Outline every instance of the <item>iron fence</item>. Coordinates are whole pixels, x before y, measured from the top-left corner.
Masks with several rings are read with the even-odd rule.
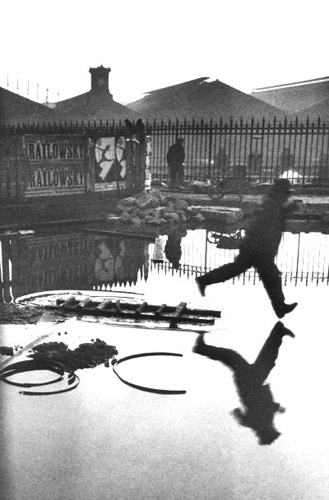
[[[278,177],[283,176],[298,184],[324,184],[329,182],[329,124],[321,121],[311,122],[288,121],[287,119],[282,122],[275,120],[267,123],[264,118],[261,122],[252,119],[250,122],[236,121],[214,123],[197,122],[155,122],[149,126],[152,139],[152,175],[154,179],[168,180],[168,171],[166,159],[166,154],[170,146],[179,137],[183,137],[186,155],[185,164],[185,180],[203,180],[210,179],[219,181],[226,178],[240,176],[250,182],[254,181],[269,182]]]
[[[166,156],[169,148],[179,136],[183,138],[186,155],[185,164],[185,177],[187,181],[211,179],[217,181],[238,176],[248,181],[270,182],[274,179],[281,176],[289,178],[292,182],[304,185],[309,184],[329,184],[329,123],[323,122],[320,118],[314,122],[307,120],[303,122],[296,120],[272,121],[260,120],[220,122],[189,121],[146,122],[146,133],[151,136],[152,145],[151,168],[153,179],[166,181],[169,177]],[[63,134],[70,135],[81,134],[90,138],[125,135],[127,123],[102,122],[37,123],[0,127],[0,190],[4,198],[19,196],[27,181],[29,167],[18,139],[26,134]]]

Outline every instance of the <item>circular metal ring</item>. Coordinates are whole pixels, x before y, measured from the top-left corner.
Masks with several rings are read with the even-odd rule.
[[[33,360],[27,360],[11,364],[7,366],[0,371],[0,379],[8,384],[25,388],[38,387],[53,384],[64,380],[65,373],[66,371],[65,366],[60,363],[52,361],[31,359]],[[37,370],[47,370],[55,373],[59,376],[50,381],[38,383],[21,383],[8,380],[7,377],[20,373],[24,373],[30,371],[34,371]],[[67,392],[73,390],[79,385],[80,381],[79,377],[74,372],[68,372],[68,387],[62,389],[51,391],[20,391],[19,394],[32,396],[53,395]]]
[[[21,387],[33,387],[42,386],[55,383],[63,380],[65,371],[62,365],[51,361],[35,360],[26,360],[9,365],[0,371],[0,380],[1,380],[10,385]],[[8,379],[8,377],[21,373],[33,371],[38,371],[41,370],[46,370],[58,374],[58,376],[50,381],[44,382],[33,383],[33,382],[28,383],[16,382]]]
[[[116,370],[116,366],[117,366],[123,362],[130,360],[144,357],[159,356],[166,356],[183,357],[183,355],[178,353],[160,352],[150,352],[148,353],[144,353],[132,355],[122,358],[113,364],[113,371],[122,382],[129,386],[139,390],[152,393],[169,395],[178,394],[185,394],[187,390],[179,390],[159,389],[143,386],[129,382],[119,375]]]

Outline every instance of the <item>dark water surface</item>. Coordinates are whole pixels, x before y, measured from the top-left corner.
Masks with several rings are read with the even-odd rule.
[[[92,290],[128,289],[135,292],[156,294],[166,289],[167,284],[182,280],[193,281],[197,275],[232,260],[236,254],[241,234],[238,230],[230,233],[210,231],[203,229],[178,232],[156,238],[141,236],[128,237],[117,235],[107,235],[87,232],[78,228],[59,232],[44,232],[28,234],[17,233],[0,237],[1,289],[2,302],[8,303],[20,296],[46,291],[71,289]],[[282,270],[284,283],[303,284],[328,284],[329,250],[329,235],[314,232],[293,234],[288,232],[284,234],[277,258],[277,265]],[[252,270],[236,280],[243,283],[257,280],[256,273]]]

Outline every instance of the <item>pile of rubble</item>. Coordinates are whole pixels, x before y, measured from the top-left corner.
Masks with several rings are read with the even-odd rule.
[[[82,343],[76,349],[72,350],[63,342],[48,342],[34,346],[32,352],[29,356],[33,359],[42,361],[53,361],[58,362],[64,365],[67,371],[74,371],[78,369],[89,368],[93,368],[103,363],[107,368],[109,365],[109,360],[119,353],[118,352],[115,346],[109,345],[105,342],[97,338],[88,343]]]
[[[116,209],[116,214],[110,215],[108,220],[119,222],[136,227],[144,226],[176,225],[185,224],[188,222],[201,222],[205,219],[201,214],[189,211],[189,204],[178,195],[174,194],[166,195],[155,189],[142,192],[133,197],[129,197],[121,200]]]

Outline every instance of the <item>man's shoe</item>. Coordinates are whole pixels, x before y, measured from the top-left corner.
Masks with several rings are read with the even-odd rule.
[[[199,354],[202,354],[202,349],[204,346],[204,334],[202,331],[198,336],[196,340],[195,344],[192,350],[192,352]]]
[[[275,311],[277,316],[280,318],[291,312],[296,308],[297,304],[297,302],[290,304],[283,304],[283,306],[279,308]]]
[[[286,335],[291,337],[294,338],[295,336],[291,330],[287,329],[281,321],[278,321],[275,326],[273,330],[275,330],[275,333],[281,337],[282,338]]]
[[[202,297],[206,296],[205,295],[205,291],[206,285],[202,284],[200,277],[197,277],[195,280],[198,287],[199,292]]]
[[[287,328],[284,327],[284,328],[281,333],[282,337],[286,335],[292,337],[290,338],[295,338],[295,336],[293,332]]]

